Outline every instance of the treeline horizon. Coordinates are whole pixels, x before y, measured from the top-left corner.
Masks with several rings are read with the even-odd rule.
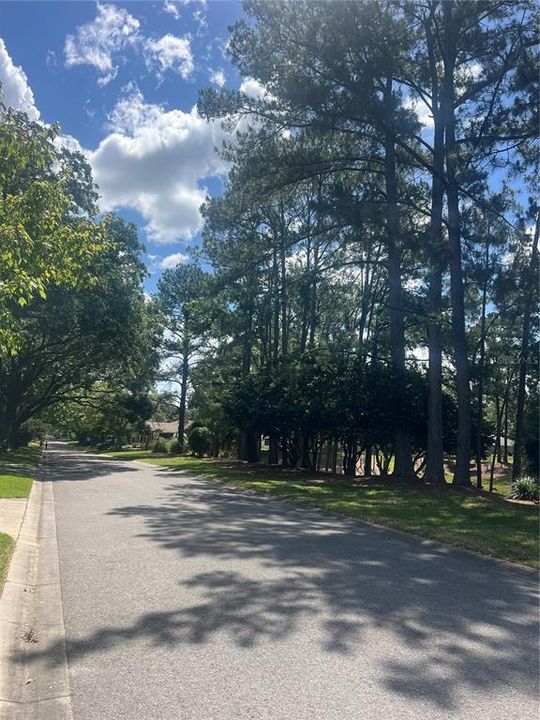
[[[212,278],[200,279],[200,299],[192,292],[191,305],[182,294],[194,275],[189,267],[165,272],[158,291],[172,330],[184,338],[184,360],[195,351],[192,408],[219,435],[214,406],[240,431],[239,458],[254,462],[260,433],[269,437],[269,461],[318,468],[321,445],[337,442],[344,456],[344,471],[353,475],[360,455],[368,475],[375,450],[393,458],[393,474],[405,480],[421,472],[430,482],[445,483],[445,455],[455,455],[454,484],[470,485],[470,460],[476,459],[476,484],[482,486],[482,461],[492,440],[515,437],[513,476],[521,474],[532,422],[527,427],[526,404],[534,404],[536,385],[533,346],[537,341],[536,306],[539,218],[534,185],[538,118],[534,5],[520,2],[296,2],[249,0],[243,4],[248,18],[232,27],[228,53],[240,72],[256,81],[260,92],[249,94],[224,89],[203,91],[199,104],[201,115],[241,130],[223,152],[232,165],[224,194],[205,203],[202,258],[212,267]],[[199,357],[207,339],[197,329],[197,303],[202,306],[215,304],[213,344]],[[414,360],[417,348],[427,348],[427,364]],[[431,118],[427,127],[419,123],[418,108]],[[528,446],[528,462],[535,471],[534,451]]]

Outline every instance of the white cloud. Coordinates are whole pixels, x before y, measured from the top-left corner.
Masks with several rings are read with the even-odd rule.
[[[112,4],[102,5],[98,4],[96,17],[94,21],[78,26],[75,34],[66,36],[64,51],[66,67],[72,67],[76,65],[89,65],[95,67],[101,75],[97,83],[103,86],[112,80],[117,74],[118,66],[114,64],[114,57],[139,40],[138,34],[140,22],[127,11]]]
[[[177,266],[177,265],[186,263],[188,259],[188,256],[180,252],[169,255],[162,259],[159,265],[161,269],[169,269]]]
[[[420,123],[426,128],[432,128],[434,123],[433,116],[431,110],[423,100],[407,97],[403,103],[403,107],[414,111]]]
[[[222,68],[210,72],[210,82],[221,88],[226,84],[226,77],[224,72]]]
[[[240,91],[253,98],[261,100],[270,97],[266,89],[260,82],[253,78],[247,76],[242,82],[240,86]]]
[[[180,12],[178,8],[180,5],[184,7],[192,6],[195,8],[192,12],[193,20],[198,24],[198,35],[204,33],[207,29],[206,9],[207,5],[207,0],[176,0],[176,2],[169,2],[169,0],[165,0],[165,4],[175,5],[175,12],[171,10],[165,10],[172,13],[178,20],[180,16]]]
[[[180,10],[179,10],[178,6],[180,3],[169,0],[164,0],[163,11],[167,13],[173,15],[174,19],[179,20],[181,16]]]
[[[202,228],[202,218],[199,209],[207,194],[199,185],[200,180],[223,174],[228,168],[215,149],[220,146],[224,135],[219,123],[209,122],[200,117],[195,106],[190,113],[179,110],[166,111],[162,106],[145,103],[141,92],[137,91],[118,103],[110,119],[110,133],[99,145],[96,150],[88,154],[102,196],[101,205],[103,210],[123,207],[136,209],[146,220],[148,238],[156,242],[168,243],[180,240],[189,240]]]
[[[31,120],[38,120],[40,115],[38,110],[35,105],[34,97],[26,75],[20,66],[15,66],[8,52],[4,42],[0,37],[0,75],[1,91],[5,105],[26,112]]]
[[[193,12],[193,18],[197,24],[198,28],[197,35],[199,36],[204,35],[208,28],[206,13],[204,9],[199,9]]]
[[[57,136],[54,140],[54,145],[59,148],[64,148],[72,152],[79,152],[84,154],[84,150],[77,139],[70,135],[66,134],[62,134]]]
[[[145,43],[145,58],[147,65],[150,69],[156,66],[159,75],[168,70],[171,70],[177,73],[184,79],[188,79],[194,71],[194,61],[191,49],[189,36],[179,37],[168,33],[158,40],[148,39]]]
[[[77,27],[76,33],[66,36],[64,51],[66,68],[78,65],[88,65],[95,68],[99,74],[97,82],[101,88],[117,77],[120,62],[125,60],[124,54],[128,49],[142,55],[148,69],[156,72],[159,80],[167,70],[175,72],[185,79],[190,77],[194,69],[194,60],[190,43],[190,36],[179,37],[169,33],[157,39],[146,37],[140,30],[140,21],[123,8],[117,8],[114,4],[97,5],[97,16],[93,21]],[[178,12],[178,3],[165,2],[164,11],[171,13]]]

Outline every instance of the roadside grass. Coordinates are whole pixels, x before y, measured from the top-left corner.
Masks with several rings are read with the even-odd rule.
[[[13,472],[9,470],[2,470],[0,467],[0,498],[24,498],[29,497],[33,481],[30,475],[17,472]]]
[[[512,483],[512,463],[502,463],[496,462],[494,469],[493,488],[493,493],[506,498],[510,495]],[[482,472],[483,476],[482,481],[484,491],[488,491],[490,482],[491,456],[482,462]],[[471,482],[476,486],[476,464],[472,460],[470,468]],[[445,478],[448,483],[451,483],[453,479],[453,473],[451,468],[447,463],[445,474]]]
[[[39,446],[35,443],[26,447],[22,447],[10,452],[5,451],[0,453],[0,498],[24,498],[29,496],[31,489],[33,480],[29,473],[38,463],[41,453]]]
[[[522,564],[537,569],[539,565],[539,545],[538,508],[534,506],[514,505],[496,496],[477,495],[472,492],[429,486],[409,486],[387,480],[358,482],[353,485],[336,482],[314,482],[268,474],[255,467],[246,468],[228,467],[222,463],[186,457],[157,457],[150,452],[138,451],[137,457],[116,454],[117,459],[143,459],[148,463],[174,471],[180,471],[234,484],[239,486],[350,517],[366,520],[485,554],[494,557]]]
[[[0,594],[1,594],[8,568],[10,559],[14,548],[15,542],[9,535],[0,533]]]
[[[18,448],[15,450],[9,452],[5,451],[0,451],[0,464],[11,464],[22,465],[37,466],[41,455],[41,450],[38,444],[30,444],[30,446]]]
[[[114,451],[106,452],[94,451],[111,458],[111,459],[126,460],[132,460],[152,458],[169,457],[167,456],[161,456],[149,450],[135,449],[128,450]]]
[[[25,498],[29,496],[33,482],[32,478],[24,469],[37,466],[42,451],[37,443],[32,443],[26,447],[22,447],[10,452],[0,452],[0,499]],[[1,593],[7,572],[11,556],[16,542],[9,535],[0,532],[0,593]]]

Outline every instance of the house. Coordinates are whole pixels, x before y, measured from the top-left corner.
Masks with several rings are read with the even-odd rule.
[[[165,422],[159,421],[151,421],[147,422],[147,426],[151,441],[155,441],[158,437],[162,437],[168,440],[177,436],[178,428],[178,421]]]

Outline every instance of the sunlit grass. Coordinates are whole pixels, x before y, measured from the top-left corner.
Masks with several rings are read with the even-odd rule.
[[[1,593],[7,572],[7,571],[14,546],[14,540],[8,535],[0,533],[0,593]]]
[[[148,450],[136,449],[128,449],[130,450],[125,450],[105,452],[100,454],[105,455],[113,459],[124,460],[133,460],[160,457],[160,455],[157,455]]]
[[[32,479],[29,475],[7,471],[1,472],[0,470],[0,498],[24,498],[29,496],[32,485]]]

